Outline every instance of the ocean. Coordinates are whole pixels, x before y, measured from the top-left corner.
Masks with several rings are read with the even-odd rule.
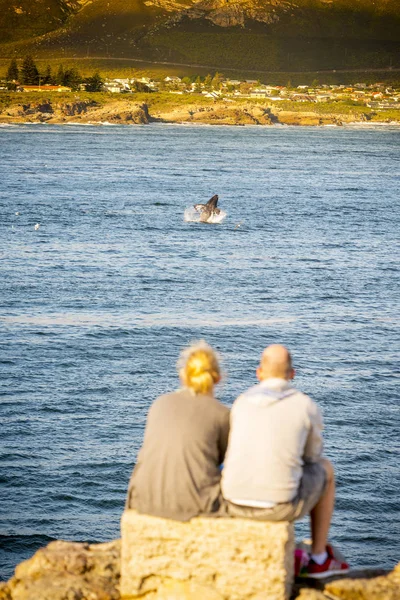
[[[140,447],[148,408],[158,395],[179,386],[175,366],[180,350],[193,340],[203,338],[218,349],[223,358],[224,379],[216,394],[228,406],[242,390],[253,384],[260,353],[270,343],[284,343],[292,351],[296,372],[295,385],[318,402],[325,418],[325,454],[334,462],[337,475],[337,499],[331,536],[353,566],[392,566],[400,560],[399,495],[399,305],[399,243],[400,131],[399,127],[360,126],[337,128],[183,126],[171,125],[128,126],[36,125],[0,126],[0,254],[1,258],[0,315],[1,440],[0,445],[0,577],[9,578],[16,564],[53,539],[99,542],[118,537],[128,480]],[[226,217],[217,225],[184,220],[185,211],[216,194]],[[295,526],[298,538],[309,536],[307,519]]]

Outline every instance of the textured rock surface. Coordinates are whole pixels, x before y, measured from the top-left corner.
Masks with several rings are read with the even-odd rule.
[[[39,102],[13,103],[0,107],[0,123],[40,122],[57,123],[84,123],[145,124],[156,121],[167,123],[187,123],[229,125],[266,125],[281,124],[299,126],[341,125],[345,123],[368,120],[364,113],[332,114],[319,114],[304,108],[298,111],[283,110],[279,107],[251,100],[245,102],[228,99],[211,100],[200,97],[193,97],[183,104],[181,95],[175,102],[170,98],[160,103],[153,102],[150,95],[149,104],[137,102],[134,93],[131,98],[110,96],[107,100],[100,103],[93,100],[73,100],[69,102],[59,102],[56,94],[51,98]]]
[[[107,122],[131,124],[145,124],[149,123],[148,105],[129,101],[111,99],[104,106],[94,101],[74,101],[63,103],[51,100],[17,104],[0,110],[0,122],[35,122],[64,123],[68,122],[97,123]]]
[[[385,576],[382,576],[371,579],[341,579],[326,584],[324,591],[334,597],[341,600],[400,600],[400,562],[392,572]]]
[[[118,587],[120,571],[120,540],[107,543],[91,545],[83,543],[57,541],[40,550],[30,559],[21,563],[16,568],[14,577],[10,579],[8,583],[0,586],[0,600],[116,600],[120,597]]]
[[[0,600],[116,600],[120,599],[119,588],[120,566],[120,541],[116,540],[110,543],[93,545],[70,542],[53,542],[39,551],[29,560],[22,563],[17,567],[15,576],[6,583],[0,583]],[[300,580],[295,583],[291,600],[400,600],[400,564],[390,573],[384,576],[382,569],[352,571],[348,577],[326,582],[314,580]],[[208,586],[192,581],[185,582],[169,579],[155,591],[145,596],[145,600],[227,600],[224,596]],[[249,598],[240,593],[240,587],[237,592],[241,600]],[[264,595],[262,600],[270,600],[270,595]]]
[[[294,533],[292,525],[287,523],[267,523],[238,519],[218,519],[196,518],[186,524],[137,514],[134,510],[127,510],[122,517],[121,595],[135,597],[147,594],[163,593],[162,588],[176,582],[195,584],[210,590],[205,597],[221,597],[227,600],[266,600],[283,600],[290,596],[293,568]]]

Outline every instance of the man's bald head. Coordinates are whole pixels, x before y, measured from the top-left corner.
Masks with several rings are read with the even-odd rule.
[[[288,349],[281,345],[275,344],[267,347],[263,352],[259,366],[257,370],[257,376],[260,381],[270,378],[279,378],[289,380],[294,377],[294,370],[292,367],[292,363],[291,356]]]

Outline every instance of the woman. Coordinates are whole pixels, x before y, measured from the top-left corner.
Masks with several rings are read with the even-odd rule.
[[[213,395],[215,386],[221,379],[219,363],[216,354],[209,345],[201,341],[184,350],[178,362],[178,370],[183,388],[158,398],[149,409],[143,445],[138,456],[138,460],[130,481],[128,490],[127,507],[136,509],[140,513],[183,521],[193,517],[218,512],[221,503],[220,480],[220,465],[223,461],[227,445],[229,430],[229,409],[218,402]]]

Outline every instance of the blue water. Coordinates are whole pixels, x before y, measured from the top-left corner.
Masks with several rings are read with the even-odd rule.
[[[292,350],[297,371],[296,385],[317,401],[324,411],[326,452],[336,465],[338,487],[332,537],[353,565],[391,567],[400,559],[399,500],[399,408],[396,384],[399,380],[399,238],[400,128],[261,128],[152,126],[114,127],[23,125],[0,128],[0,221],[1,284],[0,289],[1,465],[1,577],[9,578],[15,565],[52,539],[103,541],[117,537],[127,484],[142,438],[148,406],[157,395],[177,386],[175,363],[180,349],[193,339],[205,338],[223,353],[226,378],[217,395],[229,405],[239,392],[256,381],[254,373],[261,350],[271,342],[283,342]],[[183,222],[184,209],[217,193],[228,217],[219,225]],[[309,534],[306,520],[297,526],[298,537]]]

